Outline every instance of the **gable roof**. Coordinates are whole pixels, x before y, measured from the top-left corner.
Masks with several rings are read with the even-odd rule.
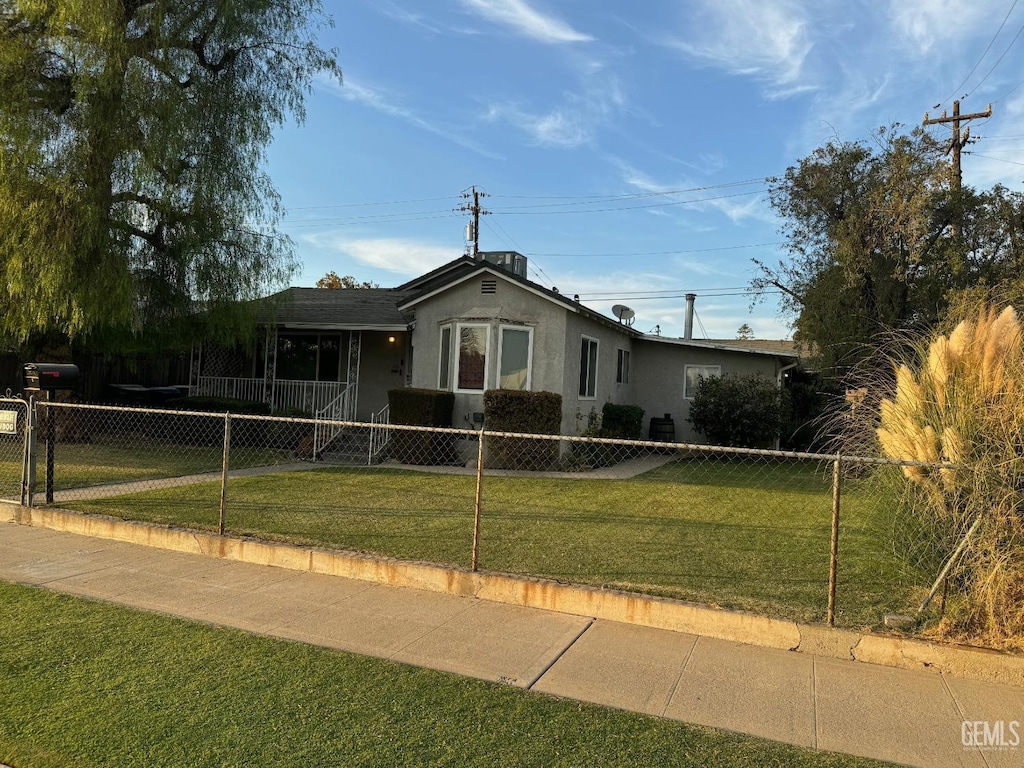
[[[470,257],[463,257],[398,287],[396,291],[413,291],[412,295],[398,306],[400,310],[410,309],[419,303],[479,275],[489,274],[514,284],[569,311],[582,315],[600,323],[616,328],[628,335],[639,337],[643,334],[632,328],[585,306],[577,301],[513,273],[498,265],[488,262],[475,260]]]
[[[292,287],[264,299],[257,313],[258,322],[275,324],[289,328],[306,329],[386,330],[401,331],[407,329],[410,319],[398,309],[398,304],[410,296],[409,292],[396,289],[367,288],[333,289]]]

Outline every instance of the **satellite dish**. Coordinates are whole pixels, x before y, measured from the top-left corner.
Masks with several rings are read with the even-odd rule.
[[[617,304],[612,307],[612,312],[620,321],[620,323],[624,323],[627,325],[631,325],[635,314],[634,310],[625,305]]]

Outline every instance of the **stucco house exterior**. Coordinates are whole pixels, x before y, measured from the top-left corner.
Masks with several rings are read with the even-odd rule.
[[[577,434],[592,409],[599,413],[605,402],[642,406],[646,419],[672,414],[678,441],[700,441],[686,420],[694,388],[701,375],[758,374],[779,382],[798,360],[795,352],[705,341],[648,335],[526,278],[526,257],[514,252],[482,252],[477,258],[461,257],[393,289],[341,289],[292,288],[274,297],[262,319],[266,332],[262,350],[234,357],[210,354],[193,361],[192,390],[197,393],[227,395],[269,401],[275,408],[300,407],[324,417],[372,421],[386,420],[387,390],[405,386],[454,391],[453,426],[479,427],[483,410],[483,392],[494,387],[559,392],[563,400],[562,434]]]

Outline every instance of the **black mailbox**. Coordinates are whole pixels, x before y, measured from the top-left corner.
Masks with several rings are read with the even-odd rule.
[[[26,363],[23,367],[23,385],[25,390],[52,391],[77,389],[79,382],[79,368],[73,364],[47,363]]]

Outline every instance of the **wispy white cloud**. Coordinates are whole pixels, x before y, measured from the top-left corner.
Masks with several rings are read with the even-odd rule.
[[[732,223],[737,224],[746,219],[753,219],[773,223],[775,219],[768,208],[763,195],[746,196],[747,188],[738,188],[715,191],[695,192],[679,199],[692,199],[701,201],[687,203],[684,208],[688,211],[703,211],[716,210],[729,218]],[[657,193],[664,193],[685,189],[695,189],[704,185],[687,178],[674,180],[669,182],[658,181],[621,159],[612,158],[612,162],[618,167],[623,183],[642,192]]]
[[[493,152],[459,133],[457,129],[451,126],[437,124],[426,119],[414,111],[400,104],[396,98],[382,89],[364,84],[346,77],[343,84],[324,76],[315,76],[315,83],[317,87],[343,100],[365,105],[386,115],[396,118],[425,131],[444,138],[481,155],[493,159],[504,159],[501,155]]]
[[[482,119],[488,123],[504,122],[525,133],[536,146],[570,149],[595,143],[598,130],[617,114],[626,108],[627,99],[619,81],[613,75],[602,79],[600,86],[592,82],[587,83],[583,93],[566,93],[563,97],[563,103],[546,111],[533,111],[516,102],[492,103],[487,107]]]
[[[755,77],[770,84],[769,96],[779,97],[817,88],[815,84],[803,80],[804,62],[812,48],[807,12],[797,0],[701,0],[693,5],[685,35],[663,38],[662,42],[698,61],[734,74]]]
[[[490,104],[483,118],[487,123],[503,122],[527,134],[534,145],[546,147],[570,149],[591,143],[594,138],[594,126],[585,114],[563,107],[559,107],[544,113],[535,113],[525,109],[515,103]]]
[[[403,276],[413,276],[423,274],[461,255],[461,250],[452,247],[408,239],[392,238],[354,238],[342,233],[328,232],[302,235],[299,240],[306,245],[321,250],[326,250],[352,259],[365,265]]]
[[[450,25],[439,20],[435,14],[423,14],[409,9],[388,0],[378,0],[373,5],[374,9],[391,19],[405,25],[432,35],[443,35],[472,36],[481,34],[481,30],[471,27]]]
[[[981,2],[964,3],[959,0],[917,0],[910,2],[903,0],[890,0],[888,10],[889,16],[899,37],[911,41],[918,52],[927,53],[934,48],[958,39],[968,38],[977,33],[979,27],[995,31],[998,22],[1005,14],[1005,3],[1001,0],[996,4]]]
[[[577,43],[593,41],[593,37],[575,30],[566,22],[551,15],[542,13],[523,0],[462,0],[462,5],[471,12],[494,23],[508,27],[527,37],[544,43],[553,44]]]

